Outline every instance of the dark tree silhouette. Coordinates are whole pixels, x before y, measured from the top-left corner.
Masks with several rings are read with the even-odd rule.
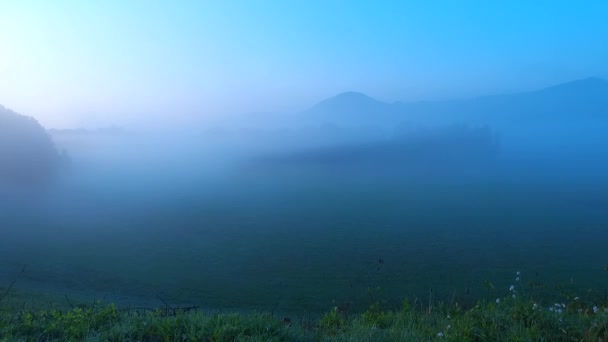
[[[47,131],[33,118],[21,115],[0,106],[0,182],[34,182],[43,181],[49,178],[60,164],[62,159],[55,147]]]

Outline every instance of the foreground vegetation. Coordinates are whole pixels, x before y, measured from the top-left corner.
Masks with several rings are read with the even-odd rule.
[[[488,300],[482,300],[470,308],[462,308],[458,303],[436,304],[405,300],[401,308],[395,309],[384,308],[378,303],[373,304],[364,312],[358,314],[348,313],[348,307],[342,306],[331,308],[326,314],[314,319],[308,317],[296,318],[278,317],[265,313],[230,314],[206,313],[195,308],[175,308],[168,305],[155,309],[119,308],[113,304],[71,305],[66,309],[57,308],[36,309],[30,305],[18,305],[17,301],[0,299],[0,341],[285,341],[608,341],[608,307],[590,302],[578,297],[566,298],[563,303],[541,303],[528,296],[519,295],[514,285],[504,297]]]

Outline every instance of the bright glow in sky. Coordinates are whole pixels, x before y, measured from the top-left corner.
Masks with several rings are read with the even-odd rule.
[[[326,97],[348,90],[356,90],[385,101],[468,97],[507,91],[529,90],[588,76],[608,78],[608,20],[608,1],[365,1],[285,0],[249,1],[158,1],[0,0],[0,104],[36,118],[49,127],[99,126],[150,121],[165,122],[195,115],[202,118],[257,111],[293,111],[305,108]]]

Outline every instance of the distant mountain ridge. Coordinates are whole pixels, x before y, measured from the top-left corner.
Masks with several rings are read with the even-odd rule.
[[[364,124],[385,122],[393,124],[400,121],[435,122],[448,119],[485,124],[498,124],[523,120],[589,118],[597,118],[608,119],[608,81],[593,77],[560,84],[534,91],[485,96],[464,100],[386,103],[357,92],[346,92],[321,101],[302,114],[307,117],[337,124],[344,123]]]
[[[363,109],[368,110],[386,110],[390,108],[390,104],[382,102],[362,93],[349,91],[351,92],[344,92],[320,102],[311,108],[311,111],[321,111],[330,113],[336,110],[359,110]]]
[[[61,135],[114,135],[112,136],[128,134],[128,132],[120,127],[116,126],[107,126],[109,127],[104,127],[91,130],[82,128],[70,129],[48,129],[48,132],[52,135],[56,136]]]

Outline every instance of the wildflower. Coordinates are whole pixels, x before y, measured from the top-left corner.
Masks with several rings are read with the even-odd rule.
[[[579,300],[579,297],[575,297],[574,300]]]
[[[516,274],[518,276],[520,276],[521,275],[520,271],[517,271]]]
[[[550,306],[549,311],[553,312],[555,310],[553,309],[555,308],[551,307]]]
[[[516,282],[518,282],[520,281],[520,277],[516,277],[515,281],[516,279]]]
[[[579,314],[583,312],[583,310],[579,308],[577,311]]]
[[[497,303],[495,304],[499,304],[500,302],[500,298],[497,298],[495,302]]]
[[[534,303],[532,308],[534,309],[532,310],[536,310],[538,307],[539,306],[535,303]]]
[[[446,329],[450,329],[451,327],[451,325],[447,325],[446,328]]]
[[[449,314],[447,315],[447,319],[450,319],[451,318]]]
[[[596,306],[594,306],[593,309],[594,314],[597,314],[599,310],[600,309]]]
[[[555,311],[559,314],[561,314],[562,313],[562,309],[558,309]]]
[[[515,286],[513,285],[512,284],[509,288],[509,292],[510,290],[511,292],[515,290]]]
[[[512,298],[514,298],[515,300],[516,297],[515,293],[514,295],[513,293]]]
[[[605,307],[604,312],[608,313],[608,308],[606,308]]]
[[[444,333],[442,332],[440,332],[436,335],[439,337],[444,337]]]

